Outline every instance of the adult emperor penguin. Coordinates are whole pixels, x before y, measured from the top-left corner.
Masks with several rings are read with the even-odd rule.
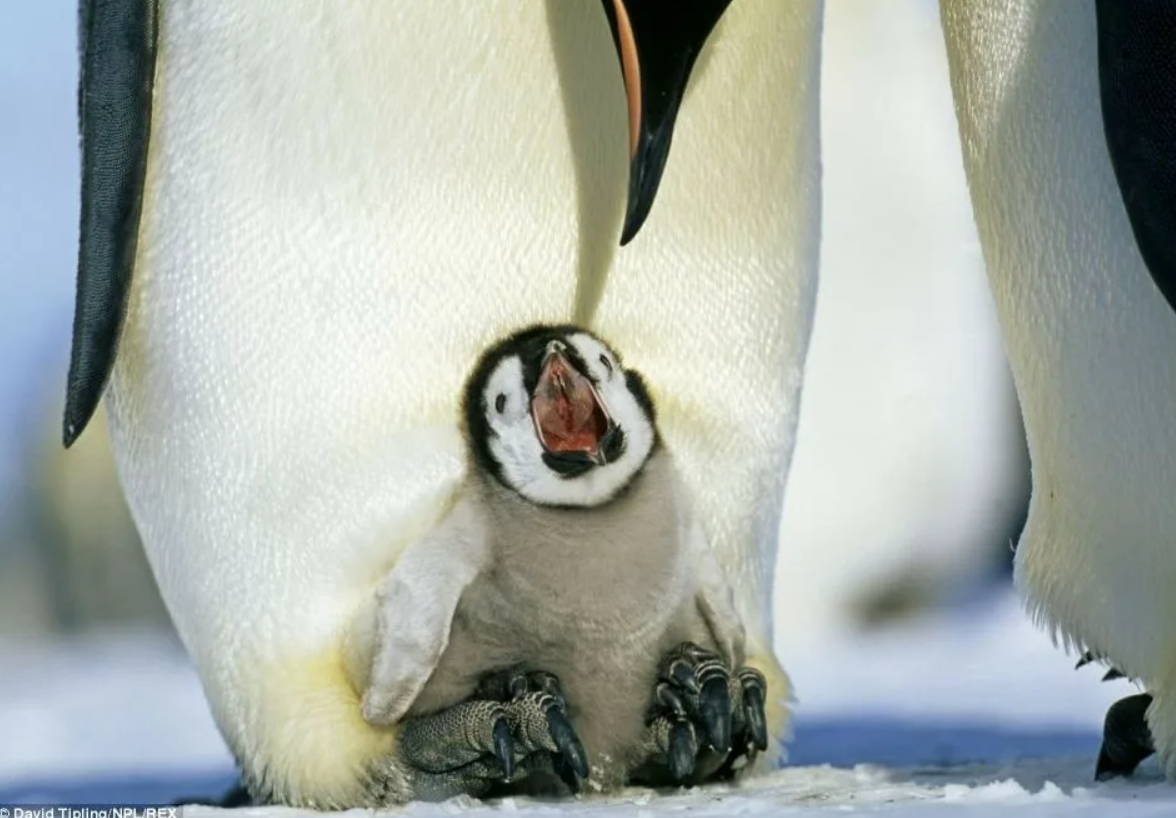
[[[1155,747],[1168,778],[1176,779],[1176,552],[1176,432],[1169,409],[1176,398],[1176,55],[1176,5],[1145,0],[943,0],[942,9],[965,164],[990,279],[1024,416],[1032,466],[1032,496],[1028,522],[1017,549],[1015,575],[1034,613],[1066,646],[1084,649],[1141,682],[1148,692],[1110,708],[1098,775],[1128,772]]]
[[[649,0],[480,1],[455,14],[436,4],[349,3],[119,0],[81,3],[82,224],[76,314],[65,423],[66,444],[81,434],[104,390],[120,479],[168,609],[201,677],[216,720],[255,798],[284,803],[340,807],[384,803],[383,776],[399,746],[397,727],[375,728],[360,716],[361,686],[345,670],[341,649],[356,613],[411,544],[446,512],[464,472],[455,408],[464,366],[490,340],[531,321],[574,319],[611,337],[645,375],[662,411],[662,436],[675,455],[747,629],[749,661],[781,697],[789,685],[770,648],[770,596],[780,498],[790,455],[814,297],[818,226],[817,55],[820,3],[755,0],[698,2],[686,14]],[[767,714],[777,759],[787,723],[786,702],[773,698]]]

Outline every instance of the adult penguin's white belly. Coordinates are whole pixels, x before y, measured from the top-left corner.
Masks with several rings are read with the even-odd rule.
[[[664,431],[699,498],[709,534],[739,586],[740,606],[776,692],[787,690],[770,650],[769,598],[780,485],[788,463],[815,279],[817,190],[815,66],[818,5],[745,0],[731,6],[695,69],[657,205],[640,235],[624,250],[615,249],[624,209],[627,171],[625,99],[608,24],[598,2],[475,3],[456,14],[429,4],[210,1],[162,5],[147,177],[133,289],[109,396],[111,430],[122,481],[167,605],[200,673],[218,724],[248,776],[282,800],[346,805],[371,801],[363,789],[367,766],[392,749],[396,733],[366,725],[340,659],[340,642],[352,614],[408,544],[440,516],[462,474],[455,405],[466,370],[487,341],[534,319],[592,321],[646,374],[664,411]],[[784,731],[784,710],[776,708],[775,735]]]
[[[948,0],[942,7],[966,166],[990,278],[1025,419],[1033,472],[1033,492],[1028,522],[1016,555],[1016,578],[1036,616],[1067,644],[1089,649],[1139,679],[1156,697],[1148,719],[1169,776],[1176,774],[1176,570],[1176,429],[1171,412],[1176,399],[1176,317],[1143,262],[1111,163],[1100,104],[1099,33],[1094,0]]]
[[[819,294],[812,339],[806,366],[798,440],[784,504],[776,578],[778,645],[818,643],[833,631],[870,622],[883,610],[931,603],[992,570],[1029,489],[1018,412],[984,268],[961,162],[943,39],[934,0],[826,0],[822,40],[821,135],[823,207]]]

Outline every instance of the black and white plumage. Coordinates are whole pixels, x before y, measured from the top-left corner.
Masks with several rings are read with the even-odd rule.
[[[644,379],[635,371],[622,371],[617,354],[586,332],[575,327],[538,325],[515,334],[486,353],[479,361],[464,393],[463,410],[467,441],[476,469],[492,476],[533,503],[546,506],[590,507],[604,504],[631,483],[659,445],[654,406]],[[600,445],[590,452],[569,439],[548,447],[539,435],[541,424],[528,420],[540,391],[548,393],[563,379],[578,389],[586,415],[580,421],[594,426]]]
[[[748,661],[769,679],[767,766],[781,759],[790,716],[788,679],[772,650],[771,590],[781,496],[796,427],[801,375],[816,294],[818,173],[815,107],[819,2],[715,1],[686,27],[661,0],[588,0],[543,4],[493,0],[453,13],[440,6],[364,0],[340,4],[83,0],[83,145],[83,183],[82,251],[65,439],[76,438],[102,395],[122,488],[168,611],[198,671],[214,717],[253,798],[292,805],[344,808],[381,805],[387,794],[370,771],[393,766],[400,730],[367,722],[343,660],[355,618],[406,549],[435,525],[466,478],[454,410],[463,374],[453,361],[472,361],[487,340],[540,319],[588,322],[628,349],[661,402],[660,430],[692,492],[712,551],[728,575],[747,635]],[[648,212],[639,236],[620,251],[616,240]],[[770,140],[727,140],[732,128],[770,136]]]
[[[638,373],[625,369],[617,353],[589,332],[571,326],[538,326],[516,333],[485,353],[469,381],[463,402],[471,472],[451,512],[432,532],[406,550],[386,580],[361,632],[380,634],[352,658],[354,677],[364,680],[363,715],[374,724],[400,724],[406,796],[437,799],[463,792],[478,795],[508,785],[564,792],[589,775],[594,789],[631,782],[686,783],[731,773],[767,747],[764,676],[744,665],[744,634],[723,572],[709,551],[670,455],[658,442],[652,402]]]
[[[1170,44],[1176,33],[1176,6],[1153,0],[942,0],[946,41],[967,176],[992,291],[1025,423],[1034,484],[1027,522],[1017,547],[1015,577],[1032,613],[1061,644],[1097,657],[1147,690],[1108,711],[1097,775],[1125,774],[1154,749],[1168,778],[1176,781],[1176,615],[1170,583],[1176,570],[1174,486],[1176,441],[1170,409],[1176,395],[1176,317],[1171,306],[1176,287],[1176,195],[1176,118],[1173,114],[1176,68]]]

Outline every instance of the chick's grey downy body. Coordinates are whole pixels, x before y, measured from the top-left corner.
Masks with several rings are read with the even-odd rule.
[[[551,672],[561,679],[571,715],[597,779],[611,780],[639,761],[646,714],[660,658],[676,644],[688,641],[721,653],[731,650],[732,636],[722,641],[713,634],[700,593],[699,569],[706,567],[704,544],[698,543],[670,456],[662,450],[654,454],[624,494],[603,506],[588,509],[545,507],[529,502],[492,479],[473,478],[463,500],[485,531],[487,564],[464,591],[453,620],[448,647],[409,713],[431,713],[469,698],[486,673],[511,667]]]
[[[426,536],[406,548],[359,621],[352,644],[377,646],[374,652],[352,651],[353,676],[363,691],[363,717],[373,724],[400,726],[400,749],[414,771],[413,792],[436,800],[460,793],[485,794],[502,785],[530,792],[576,791],[584,779],[596,790],[638,783],[686,783],[728,774],[767,746],[764,676],[744,663],[744,633],[725,575],[712,554],[670,453],[659,444],[654,403],[638,372],[625,369],[618,354],[589,332],[576,327],[539,325],[521,330],[485,352],[468,381],[463,406],[471,468],[451,510]]]

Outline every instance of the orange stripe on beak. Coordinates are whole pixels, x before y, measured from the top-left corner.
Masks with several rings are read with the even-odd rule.
[[[637,234],[652,208],[668,157],[675,124],[695,60],[731,0],[601,0],[603,9],[608,18],[622,72],[628,108],[630,154],[629,191],[621,242],[624,246]]]
[[[617,22],[617,36],[628,106],[630,149],[630,160],[637,153],[641,113],[641,86],[640,63],[638,57],[636,42],[627,10],[622,0],[612,0]]]

